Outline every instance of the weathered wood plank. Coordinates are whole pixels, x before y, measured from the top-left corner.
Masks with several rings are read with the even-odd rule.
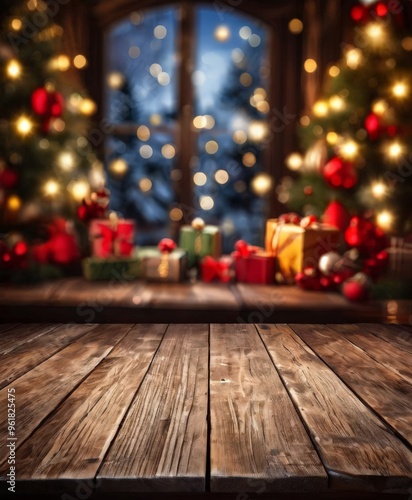
[[[323,325],[302,325],[294,324],[290,327],[312,348],[319,357],[331,367],[334,371],[355,393],[359,397],[374,410],[395,430],[411,444],[412,440],[412,385],[392,371],[376,362],[360,349],[336,333],[333,328]]]
[[[385,340],[368,332],[367,330],[357,325],[348,324],[348,325],[343,324],[341,325],[330,325],[335,332],[339,333],[342,337],[356,345],[362,349],[373,359],[402,377],[412,384],[412,355],[399,348],[390,342],[390,338],[387,334]],[[392,337],[396,336],[392,332]],[[373,324],[371,328],[373,332]]]
[[[134,303],[139,307],[171,309],[213,309],[238,310],[239,306],[238,302],[231,290],[230,286],[217,283],[198,283],[146,283],[142,289],[137,293],[134,299]]]
[[[21,325],[21,323],[2,323],[4,324],[0,324],[0,335],[9,330],[17,327]]]
[[[97,476],[101,483],[102,491],[132,491],[197,492],[205,490],[207,435],[208,350],[208,325],[170,325],[147,375],[142,384]]]
[[[49,301],[53,296],[56,289],[59,288],[64,280],[57,280],[34,284],[26,285],[22,284],[20,285],[8,284],[0,284],[0,303],[5,304],[13,304],[17,303],[29,305],[33,305],[43,303]]]
[[[210,359],[211,469],[211,492],[254,492],[258,490],[282,492],[289,491],[320,491],[327,488],[327,475],[306,432],[254,326],[237,324],[233,325],[211,325],[210,348]]]
[[[166,329],[166,325],[136,325],[114,348],[110,353],[62,404],[54,414],[41,425],[19,449],[19,480],[35,480],[47,489],[56,489],[64,487],[64,492],[75,491],[77,484],[80,480],[92,483],[102,459],[115,435],[124,416],[149,367]]]
[[[85,377],[110,353],[113,348],[126,334],[131,329],[131,325],[100,325],[86,336],[79,339],[18,379],[8,386],[0,390],[0,407],[7,407],[7,392],[9,388],[14,388],[18,410],[18,442],[22,443],[49,414],[53,412],[56,408]],[[6,442],[6,433],[0,433],[0,448],[5,450]]]
[[[46,323],[42,324],[34,323],[29,323],[25,324],[19,324],[1,334],[0,337],[0,354],[4,354],[13,351],[25,343],[32,341],[38,337],[44,335],[60,326],[60,323]]]
[[[404,325],[380,324],[372,323],[374,324],[362,323],[357,325],[364,330],[370,332],[375,336],[403,350],[412,355],[412,329]]]
[[[406,492],[408,487],[412,487],[412,454],[400,440],[394,436],[375,414],[361,402],[328,366],[324,364],[308,346],[286,325],[259,325],[258,330],[296,406],[299,410],[331,478],[330,486],[356,490],[393,490],[398,488]]]
[[[57,352],[65,347],[96,327],[96,325],[84,324],[69,324],[65,325],[61,325],[49,332],[30,339],[15,349],[10,345],[8,350],[4,351],[0,358],[0,389],[11,383],[11,382],[49,358]]]

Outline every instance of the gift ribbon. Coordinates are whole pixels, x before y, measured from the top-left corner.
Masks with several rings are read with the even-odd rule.
[[[116,256],[129,256],[133,248],[133,243],[130,241],[132,228],[128,225],[118,224],[118,220],[114,221],[112,217],[110,227],[101,223],[96,224],[101,234],[95,236],[95,238],[101,239],[102,256],[108,256],[112,254]]]
[[[251,256],[252,255],[254,255],[263,250],[259,247],[255,246],[249,244],[243,240],[238,240],[235,244],[236,251],[232,253],[235,258],[243,257],[241,258],[247,258]]]
[[[202,279],[206,282],[210,282],[216,279],[222,282],[229,282],[232,276],[230,270],[231,264],[230,260],[224,259],[215,259],[207,255],[202,261],[201,265],[202,273]]]
[[[161,254],[161,261],[158,267],[159,278],[166,279],[169,277],[170,268],[169,261],[169,256],[172,251],[176,248],[176,243],[172,240],[168,238],[164,238],[159,242],[158,247]]]

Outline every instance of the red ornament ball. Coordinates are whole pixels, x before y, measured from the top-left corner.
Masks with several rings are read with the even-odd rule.
[[[295,276],[295,281],[296,285],[305,290],[312,290],[319,291],[322,287],[321,282],[321,278],[318,274],[315,268],[309,266],[302,271],[304,272],[298,272]]]
[[[6,189],[13,189],[17,185],[19,180],[19,176],[17,172],[14,170],[10,168],[6,167],[0,173],[0,186]]]
[[[313,190],[312,186],[308,185],[310,186],[305,186],[303,190],[304,194],[307,196],[311,196],[313,194]]]
[[[370,139],[372,140],[376,140],[380,137],[381,127],[380,121],[378,116],[374,113],[370,113],[366,118],[364,123],[366,131],[367,131]]]
[[[323,170],[323,174],[325,182],[332,188],[339,188],[350,189],[354,187],[357,181],[357,173],[354,164],[350,162],[345,161],[338,157],[334,157],[324,166]]]
[[[279,216],[278,221],[280,223],[288,223],[296,225],[300,225],[301,217],[296,213],[292,212],[290,213],[286,213]]]
[[[43,118],[43,124],[42,126],[43,132],[47,132],[49,128],[51,118],[56,118],[62,115],[64,107],[64,98],[58,91],[48,91],[46,88],[40,87],[33,92],[31,99],[32,109],[37,115]]]
[[[337,227],[339,230],[344,231],[346,230],[349,224],[350,220],[350,215],[344,205],[340,202],[335,200],[330,203],[327,207],[322,217],[323,223],[331,225]]]
[[[359,5],[357,5],[352,8],[351,12],[351,16],[354,21],[357,22],[365,21],[366,20],[368,15],[368,11],[366,7]]]
[[[370,292],[371,286],[371,281],[369,277],[364,273],[356,273],[353,277],[348,279],[342,283],[342,293],[348,300],[358,302],[362,301],[368,298]]]

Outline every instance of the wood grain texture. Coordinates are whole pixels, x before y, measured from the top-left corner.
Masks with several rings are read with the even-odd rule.
[[[370,333],[360,326],[349,324],[347,325],[330,325],[334,331],[338,333],[343,337],[359,347],[367,353],[370,357],[390,370],[391,370],[412,384],[412,355],[402,349],[397,347],[396,344],[391,342],[391,338],[395,337],[395,334],[390,335],[386,334],[386,338],[384,339],[371,333],[373,330],[373,325],[371,325]]]
[[[363,323],[358,325],[362,330],[366,331],[400,349],[412,355],[412,329],[404,325],[380,324],[375,324]]]
[[[25,324],[21,324],[14,326],[0,334],[0,354],[4,354],[11,352],[27,342],[32,341],[38,337],[48,333],[60,326],[60,323],[47,323],[43,324],[33,323],[29,323]]]
[[[26,285],[16,285],[8,283],[6,284],[0,284],[0,303],[7,305],[17,303],[29,305],[29,304],[33,305],[43,303],[51,300],[55,292],[61,285],[64,280],[56,280],[54,281],[48,281],[43,283]]]
[[[88,374],[104,359],[127,332],[131,329],[131,325],[100,325],[86,336],[81,338],[31,370],[0,391],[0,407],[4,409],[7,399],[7,390],[11,387],[15,389],[16,403],[18,410],[18,432],[19,444],[25,440],[49,414],[53,412],[57,407]],[[5,449],[7,433],[0,433],[0,449]],[[4,472],[4,464],[0,471]],[[6,458],[0,457],[2,461]]]
[[[96,325],[69,324],[59,326],[56,328],[41,334],[28,339],[26,342],[20,345],[15,349],[5,350],[0,358],[1,362],[0,367],[0,389],[11,383],[14,380],[46,360],[65,347],[96,327]]]
[[[160,347],[114,442],[108,453],[98,474],[98,478],[102,483],[102,491],[159,491],[174,492],[205,491],[207,436],[208,372],[208,325],[198,325],[170,325]]]
[[[166,325],[136,325],[114,348],[111,352],[63,403],[54,414],[41,425],[19,449],[19,479],[41,481],[49,489],[56,489],[64,485],[66,489],[75,490],[77,481],[82,480],[92,482],[103,458],[120,425],[125,414],[149,367],[166,329]]]
[[[412,385],[395,373],[375,361],[359,348],[336,333],[333,328],[323,325],[303,325],[292,324],[291,327],[342,380],[365,402],[377,413],[396,431],[412,444]]]
[[[296,406],[299,410],[331,478],[331,486],[341,489],[392,490],[398,488],[405,493],[412,485],[412,454],[400,440],[394,436],[375,414],[361,402],[353,393],[316,355],[287,325],[259,325],[258,330]]]
[[[253,325],[212,325],[210,337],[210,404],[211,426],[210,449],[211,473],[211,492],[219,492],[296,491],[324,490],[327,486],[327,476],[316,452],[270,359]]]
[[[171,309],[177,308],[190,309],[214,309],[235,310],[239,310],[239,305],[229,286],[219,283],[175,283],[171,284],[155,283],[148,283],[137,293],[135,301],[139,307]]]

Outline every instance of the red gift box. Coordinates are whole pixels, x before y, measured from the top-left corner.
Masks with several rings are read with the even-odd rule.
[[[238,241],[236,244],[236,251],[231,254],[235,259],[235,267],[236,277],[238,282],[256,284],[270,284],[274,283],[275,269],[275,264],[276,260],[274,256],[263,250],[262,248],[250,245],[243,241]]]
[[[118,257],[130,257],[134,246],[135,223],[131,220],[113,218],[106,220],[92,220],[90,224],[89,234],[91,242],[92,255],[99,258]]]

